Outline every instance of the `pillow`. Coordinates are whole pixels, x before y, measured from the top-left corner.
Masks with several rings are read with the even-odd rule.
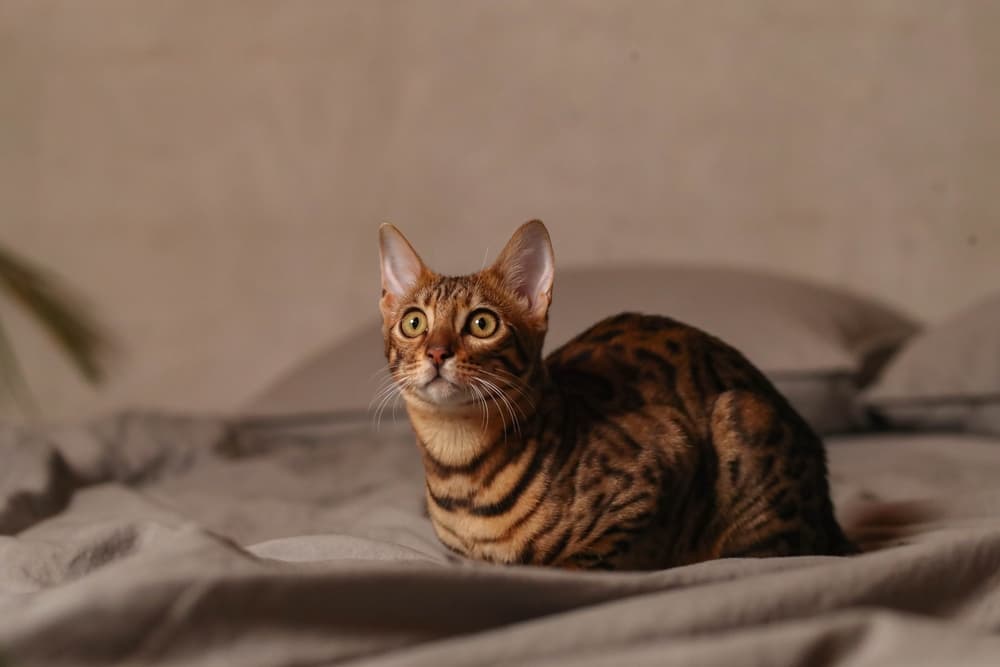
[[[886,356],[916,330],[914,324],[904,316],[869,299],[795,279],[736,269],[673,266],[636,268],[569,268],[557,271],[546,348],[551,351],[602,318],[629,310],[668,315],[714,334],[740,350],[772,379],[813,426],[822,432],[850,430],[862,426],[862,414],[856,403],[858,388]],[[310,358],[274,382],[247,406],[250,411],[267,414],[341,411],[366,412],[377,387],[375,375],[385,365],[380,323],[376,321]]]
[[[895,427],[961,430],[1000,435],[1000,291],[936,326],[930,328],[913,338],[891,362],[877,382],[863,396],[874,416]]]

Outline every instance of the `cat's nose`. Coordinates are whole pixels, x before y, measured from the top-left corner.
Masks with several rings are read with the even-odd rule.
[[[446,346],[434,346],[427,348],[427,355],[433,362],[435,366],[440,366],[444,361],[452,355],[451,351]]]

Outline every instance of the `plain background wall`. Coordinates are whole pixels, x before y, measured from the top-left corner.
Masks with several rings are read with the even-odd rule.
[[[713,262],[765,267],[870,292],[927,319],[939,319],[1000,284],[1000,3],[971,0],[516,1],[116,0],[0,0],[0,241],[54,269],[92,300],[125,349],[112,382],[98,393],[81,386],[35,329],[0,302],[46,417],[76,416],[123,405],[230,410],[295,361],[375,314],[377,279],[375,230],[383,219],[397,222],[433,266],[458,273],[479,268],[486,250],[495,253],[516,225],[535,216],[548,221],[560,264],[636,260]]]

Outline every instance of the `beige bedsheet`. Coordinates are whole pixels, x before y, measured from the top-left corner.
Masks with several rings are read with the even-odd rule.
[[[0,664],[8,666],[61,665],[422,665],[852,665],[999,665],[1000,656],[1000,440],[954,435],[883,435],[837,439],[828,446],[837,501],[848,523],[865,522],[865,540],[888,542],[859,557],[719,561],[652,573],[569,573],[458,562],[441,548],[421,510],[421,471],[405,425],[384,425],[377,433],[365,421],[241,422],[133,414],[75,428],[0,431]]]

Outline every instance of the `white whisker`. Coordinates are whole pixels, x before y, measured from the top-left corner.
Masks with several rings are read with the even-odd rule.
[[[473,378],[473,381],[479,383],[489,397],[493,399],[498,408],[498,414],[501,419],[505,445],[507,441],[507,426],[506,415],[502,403],[498,402],[495,392],[495,387],[486,381],[480,378]]]
[[[404,391],[412,387],[413,383],[409,378],[412,368],[389,369],[390,375],[376,391],[375,395],[369,405],[369,410],[373,410],[373,420],[375,424],[376,430],[380,430],[382,417],[386,409],[391,405],[393,421],[396,419],[396,408]],[[398,371],[399,377],[395,376]]]
[[[521,434],[520,424],[515,409],[521,413],[522,419],[527,419],[520,407],[513,403],[497,385],[487,380],[480,378],[475,378],[499,401],[498,405],[503,406],[509,414],[516,435],[520,438]],[[505,431],[506,429],[506,420],[505,422]]]
[[[488,376],[499,382],[501,382],[507,387],[518,392],[523,399],[528,402],[530,407],[535,408],[533,398],[528,392],[525,384],[518,378],[508,373],[507,377],[485,369],[477,369],[477,372]]]
[[[486,399],[481,390],[473,384],[468,387],[473,393],[476,401],[480,408],[482,414],[481,421],[481,430],[485,433],[488,420],[488,407]]]
[[[371,381],[381,374],[391,375],[392,369],[386,365],[382,365],[382,366],[370,374],[368,380]]]
[[[399,396],[402,390],[401,385],[393,384],[380,400],[375,411],[374,419],[376,423],[376,430],[380,429],[381,419],[387,405]]]
[[[396,382],[391,382],[386,386],[379,389],[373,397],[369,404],[368,409],[372,410],[376,409],[377,405],[381,403],[385,396],[389,395],[398,389]]]
[[[481,371],[484,373],[494,378],[519,394],[524,401],[528,404],[530,408],[534,408],[534,402],[531,396],[523,389],[512,383],[508,380],[490,373],[487,371]],[[523,420],[527,421],[527,416],[517,400],[511,401],[518,409],[521,414]]]

